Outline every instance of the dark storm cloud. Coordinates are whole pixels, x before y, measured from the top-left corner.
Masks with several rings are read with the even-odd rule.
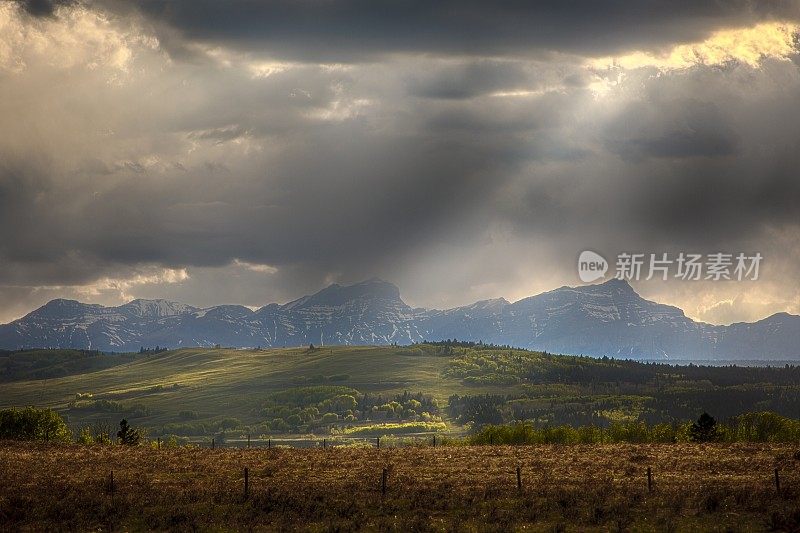
[[[682,41],[697,41],[716,28],[751,24],[756,21],[777,17],[797,17],[800,13],[795,1],[730,0],[710,2],[691,0],[592,1],[588,0],[534,2],[509,1],[487,2],[477,0],[432,2],[423,0],[404,2],[376,2],[371,0],[285,1],[150,0],[139,4],[140,11],[164,29],[178,31],[184,39],[223,44],[283,58],[318,61],[353,61],[395,52],[490,56],[531,56],[546,50],[596,55],[638,48],[651,48]],[[96,0],[115,9],[129,11],[132,5],[114,0]],[[168,30],[162,36],[177,49],[181,45]]]
[[[632,166],[632,170],[640,169],[640,179],[631,180],[629,218],[626,222],[633,227],[650,228],[644,232],[653,244],[690,243],[709,249],[718,246],[752,246],[753,242],[766,241],[765,232],[800,221],[800,187],[795,170],[800,162],[798,151],[789,146],[800,144],[800,129],[793,124],[800,119],[800,111],[790,103],[800,97],[800,72],[788,62],[767,62],[755,85],[744,92],[741,88],[754,82],[752,70],[744,67],[722,72],[700,70],[649,84],[644,93],[644,101],[656,110],[655,116],[634,105],[624,121],[634,137],[637,133],[650,143],[644,153],[655,159],[651,162]],[[662,144],[653,150],[652,140]],[[656,135],[648,137],[648,130]]]
[[[797,178],[800,110],[791,103],[800,97],[800,72],[791,62],[767,62],[758,73],[746,65],[725,69],[696,69],[658,76],[634,72],[626,84],[639,90],[611,100],[609,110],[595,109],[580,131],[574,131],[574,140],[592,151],[560,165],[537,164],[519,175],[504,200],[505,212],[518,232],[560,242],[564,256],[586,248],[604,248],[612,252],[692,249],[707,253],[716,250],[750,251],[770,248],[777,263],[786,252],[773,247],[771,234],[778,231],[797,232],[800,218],[800,182]]]
[[[142,125],[163,141],[145,142],[142,155],[99,165],[95,159],[81,160],[78,181],[61,168],[57,157],[33,166],[34,158],[19,157],[17,167],[5,169],[0,184],[7,184],[8,207],[0,234],[13,253],[1,277],[8,284],[82,284],[102,276],[127,275],[127,265],[152,264],[170,267],[225,267],[234,259],[274,265],[317,279],[335,271],[355,279],[369,276],[381,265],[431,239],[439,238],[453,225],[463,225],[463,212],[481,204],[524,157],[524,141],[497,128],[501,135],[457,138],[419,131],[425,114],[406,123],[399,121],[390,127],[372,116],[394,116],[406,107],[376,100],[360,119],[356,112],[363,95],[354,78],[367,85],[393,86],[392,80],[366,79],[364,75],[299,66],[260,80],[233,69],[220,78],[193,67],[180,73],[180,101],[192,103],[186,106],[147,97],[146,91],[162,92],[162,85],[123,89],[126,105],[147,121],[128,120],[126,109],[108,144],[142,137]],[[170,161],[184,144],[197,144],[192,163]],[[251,153],[227,156],[228,151],[252,140],[256,148]],[[95,157],[108,157],[100,146],[81,147]],[[27,268],[25,261],[50,261],[40,268]],[[279,146],[277,153],[260,154],[261,146]],[[473,120],[473,126],[496,118],[488,114]],[[151,150],[159,154],[158,163],[148,162]],[[21,213],[30,218],[30,224],[19,224]],[[346,116],[326,118],[326,114],[341,111]]]
[[[18,2],[27,13],[35,17],[50,17],[54,16],[55,10],[60,6],[69,6],[74,4],[79,0],[14,0]]]
[[[173,177],[167,185],[151,178],[126,180],[120,187],[94,198],[84,223],[69,240],[105,261],[126,263],[140,261],[174,265],[222,266],[234,258],[280,266],[294,263],[325,264],[348,270],[362,269],[365,274],[382,256],[399,253],[430,237],[497,186],[513,161],[503,156],[503,164],[490,168],[490,162],[500,157],[502,148],[483,143],[435,142],[388,135],[376,136],[357,127],[344,127],[314,135],[266,165],[269,176],[237,170],[235,175],[198,174],[192,168],[185,178]]]
[[[0,57],[0,256],[0,299],[14,300],[13,310],[60,295],[90,299],[113,293],[153,297],[166,296],[197,304],[283,302],[334,281],[356,281],[376,275],[396,281],[421,304],[432,305],[429,294],[450,296],[441,306],[503,295],[520,286],[532,292],[575,281],[570,269],[579,250],[752,250],[755,242],[789,265],[791,248],[768,236],[770,230],[792,235],[800,218],[800,190],[794,169],[800,165],[800,70],[792,61],[766,59],[756,66],[735,62],[682,69],[598,69],[573,53],[597,54],[702,38],[714,29],[789,13],[793,4],[728,2],[560,3],[556,4],[426,3],[385,4],[350,2],[176,2],[107,3],[116,15],[93,23],[91,10],[58,11],[65,16],[23,17],[23,24],[45,29],[34,45]],[[347,61],[348,65],[293,62],[273,63],[274,58]]]

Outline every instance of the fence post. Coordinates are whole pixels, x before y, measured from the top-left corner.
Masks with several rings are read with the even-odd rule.
[[[268,449],[271,449],[271,438],[268,438]]]
[[[436,435],[434,435],[433,438],[433,446],[435,449],[436,445]]]
[[[780,492],[780,481],[779,472],[778,468],[775,468],[774,473],[774,478],[776,490],[779,494]]]
[[[250,448],[250,435],[248,432],[247,437],[247,448]]]
[[[647,478],[648,492],[652,492],[652,472],[651,467],[647,467]]]
[[[381,491],[383,496],[385,496],[387,488],[387,482],[388,472],[387,468],[383,468],[382,474],[382,478]]]
[[[249,471],[248,467],[244,467],[244,497],[246,500],[249,496]]]
[[[522,489],[521,466],[517,466],[516,469],[517,487],[518,491],[521,491]]]
[[[493,444],[493,436],[491,433],[489,437],[489,443],[491,447]]]
[[[379,448],[380,448],[380,437],[376,437],[376,447]]]
[[[327,445],[326,443],[326,439],[324,437],[323,442],[323,449],[326,449]]]
[[[157,439],[157,449],[160,450],[161,448],[161,440],[159,436]]]
[[[215,449],[215,440],[213,437],[211,443],[211,448],[214,449]]]

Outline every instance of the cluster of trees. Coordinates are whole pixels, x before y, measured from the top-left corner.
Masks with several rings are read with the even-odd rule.
[[[367,393],[359,396],[357,408],[363,420],[372,421],[419,421],[428,422],[440,420],[439,415],[439,403],[431,396],[420,392],[412,393],[407,391],[392,397],[380,395],[371,395]]]
[[[462,396],[455,394],[448,399],[448,413],[453,420],[461,425],[471,424],[477,426],[492,424],[501,424],[505,422],[526,421],[556,425],[560,424],[608,426],[609,420],[599,414],[621,408],[627,408],[626,403],[641,401],[641,398],[613,397],[574,398],[570,397],[558,397],[529,399],[522,395],[499,395],[495,394],[467,395]]]
[[[514,444],[589,444],[612,443],[741,442],[800,442],[800,421],[769,412],[752,412],[737,416],[722,424],[705,412],[695,422],[649,424],[643,421],[613,423],[606,427],[593,425],[575,426],[568,425],[550,426],[538,426],[530,422],[486,425],[466,439],[467,444]],[[72,434],[62,418],[52,409],[26,408],[0,410],[0,439],[57,442],[68,443],[72,441]],[[81,428],[76,440],[80,444],[116,444],[134,446],[143,442],[143,431],[133,427],[123,418],[115,435],[107,424],[98,424],[93,428]],[[413,430],[443,429],[441,421],[416,421]],[[231,429],[240,424],[234,419],[226,428]],[[407,402],[418,401],[406,392]],[[493,398],[487,396],[482,399],[489,405]]]
[[[538,427],[528,421],[502,425],[487,425],[467,439],[469,444],[508,444],[512,445],[531,444],[589,444],[614,443],[738,442],[797,442],[800,438],[800,421],[768,412],[759,412],[740,415],[723,424],[705,412],[695,422],[649,424],[642,421],[622,423],[612,423],[609,427],[564,425]]]
[[[139,354],[156,354],[165,352],[169,350],[169,348],[156,345],[154,348],[150,348],[140,347]],[[216,346],[219,347],[219,345]]]
[[[121,364],[132,361],[135,356],[129,354],[119,355],[112,355],[93,350],[59,350],[34,349],[16,351],[0,352],[0,382],[8,382],[24,380],[30,380],[49,379],[108,368]]]
[[[739,385],[760,385],[764,383],[780,386],[800,384],[800,366],[786,364],[778,367],[744,367],[733,365],[723,367],[695,365],[679,366],[652,362],[646,363],[629,360],[575,356],[568,356],[486,345],[481,345],[472,349],[460,352],[449,365],[448,373],[469,383],[572,383],[587,386],[603,383],[626,384],[645,387],[649,389],[691,383],[700,383],[720,387]],[[445,343],[431,343],[432,345],[457,346]]]
[[[289,389],[271,395],[261,412],[261,416],[265,418],[269,430],[281,432],[329,431],[332,426],[344,426],[363,421],[412,421],[431,422],[440,421],[438,405],[431,396],[420,393],[412,394],[408,392],[391,397],[363,394],[354,389],[341,386],[316,386]]]
[[[167,423],[161,426],[160,434],[165,435],[187,436],[204,435],[215,435],[218,441],[223,441],[225,437],[225,433],[235,429],[245,429],[244,425],[240,419],[233,417],[224,417],[213,420],[186,422]],[[185,420],[196,420],[200,415],[194,411],[182,411],[179,416]],[[266,426],[259,429],[247,428],[247,429],[256,433],[266,431]]]
[[[657,363],[643,363],[627,360],[570,356],[555,356],[547,353],[504,348],[488,350],[469,350],[451,357],[444,373],[472,387],[507,385],[515,385],[515,395],[506,396],[504,403],[499,397],[451,398],[450,414],[461,423],[485,424],[526,420],[538,423],[606,426],[614,421],[641,420],[651,424],[689,419],[704,410],[715,412],[725,420],[755,408],[765,411],[773,411],[784,416],[796,416],[800,411],[800,366],[760,367],[743,367],[675,366]]]
[[[31,407],[21,408],[13,408],[0,410],[0,439],[70,443],[72,439],[72,433],[61,416],[51,409],[46,409]],[[107,425],[99,424],[95,426],[94,431],[88,427],[81,429],[77,438],[77,442],[83,444],[107,444],[118,443],[124,445],[138,445],[142,439],[142,431],[130,426],[126,419],[122,419],[114,440],[111,436],[111,432]]]
[[[508,397],[490,394],[469,396],[470,395],[460,396],[455,394],[449,397],[448,406],[449,413],[452,419],[461,424],[473,423],[477,425],[494,424],[500,424],[504,421],[501,409],[506,403]]]
[[[479,350],[504,350],[513,348],[509,345],[499,345],[491,343],[484,343],[481,339],[477,342],[471,341],[460,341],[456,339],[445,339],[447,340],[435,341],[425,341],[422,343],[434,346],[444,346],[464,348],[469,348]],[[522,349],[517,349],[521,351],[529,351]]]
[[[733,385],[722,387],[700,387],[692,388],[687,386],[663,389],[652,394],[652,400],[648,404],[654,413],[666,413],[678,419],[688,418],[700,410],[706,410],[716,413],[720,418],[725,419],[735,416],[756,406],[760,409],[773,411],[785,416],[796,416],[800,411],[800,387],[797,383],[787,386],[764,383],[756,385],[750,384]]]
[[[85,445],[89,445],[98,444],[103,445],[118,444],[130,446],[136,446],[142,442],[144,436],[142,429],[133,428],[126,419],[121,419],[118,430],[116,433],[116,440],[113,435],[110,426],[106,423],[98,423],[93,427],[82,427],[77,438],[77,443]]]
[[[127,404],[115,400],[99,399],[93,399],[91,393],[78,393],[74,399],[68,405],[71,410],[80,411],[86,411],[100,413],[111,413],[124,414],[131,418],[135,418],[148,416],[152,414],[150,408],[141,403]]]
[[[500,350],[485,350],[466,352],[452,360],[445,371],[446,375],[462,380],[466,385],[504,385],[524,383],[532,372],[539,372],[545,368],[544,361],[541,354],[519,350],[506,349]]]

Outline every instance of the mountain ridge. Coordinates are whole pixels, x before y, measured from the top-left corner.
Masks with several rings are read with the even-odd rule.
[[[592,285],[566,286],[511,302],[503,298],[488,299],[445,310],[412,308],[403,301],[396,285],[375,278],[351,285],[333,284],[317,292],[283,304],[268,304],[255,310],[239,305],[220,305],[202,308],[162,299],[137,299],[116,307],[82,303],[75,300],[55,299],[19,319],[0,326],[0,348],[88,348],[106,351],[132,351],[156,345],[170,347],[198,346],[271,347],[306,345],[400,344],[451,339],[470,340],[561,353],[645,359],[800,359],[800,316],[782,312],[758,321],[719,326],[691,320],[680,308],[644,299],[626,281],[614,279]]]

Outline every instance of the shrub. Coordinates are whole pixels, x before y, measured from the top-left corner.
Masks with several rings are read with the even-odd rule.
[[[336,395],[331,401],[331,406],[334,411],[338,412],[342,412],[356,409],[357,405],[356,398],[352,395]]]
[[[77,441],[78,444],[89,445],[94,444],[94,438],[90,428],[88,427],[83,427],[80,431]]]
[[[111,437],[111,427],[109,423],[105,421],[101,421],[94,424],[94,439],[95,443],[103,445],[109,445],[113,443]]]
[[[181,446],[186,444],[188,441],[175,435],[167,435],[161,439],[161,448],[177,448]],[[158,444],[158,440],[150,441],[150,447],[157,450]]]
[[[335,413],[326,413],[321,417],[321,422],[324,424],[334,423],[338,421],[339,419],[339,415]]]
[[[733,419],[730,434],[730,440],[752,442],[790,442],[800,440],[800,421],[787,418],[771,412],[759,412],[757,413],[745,413]]]
[[[240,427],[242,423],[239,419],[231,417],[221,419],[216,426],[222,431],[233,429]]]
[[[67,443],[71,441],[71,434],[65,423],[58,413],[50,409],[42,409],[31,407],[21,409],[13,408],[0,410],[0,439],[53,441]]]

